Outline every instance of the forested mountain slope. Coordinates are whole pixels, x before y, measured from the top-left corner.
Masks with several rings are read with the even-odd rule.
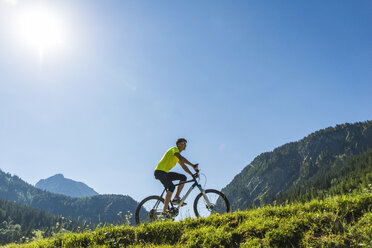
[[[22,180],[18,176],[13,176],[0,170],[0,198],[25,204],[48,212],[55,215],[60,215],[73,218],[79,221],[83,221],[92,222],[92,224],[105,223],[105,222],[112,223],[122,222],[125,214],[129,211],[133,214],[138,203],[129,196],[117,195],[100,195],[83,198],[74,198],[67,196],[48,192],[38,189]]]
[[[316,174],[308,180],[302,184],[294,186],[287,190],[276,195],[274,199],[277,203],[282,203],[286,201],[300,201],[304,202],[314,198],[318,198],[322,199],[328,196],[340,195],[352,192],[361,192],[371,187],[372,183],[372,148],[358,155],[352,156],[344,160],[337,159],[333,164],[323,166]]]
[[[53,233],[58,232],[63,228],[72,231],[77,231],[78,229],[79,223],[73,220],[68,219],[51,215],[43,211],[18,203],[7,201],[9,200],[0,199],[0,243],[1,245],[12,242],[17,242],[21,240],[31,239],[34,236],[36,231],[40,231],[43,236],[49,236]]]
[[[222,190],[231,202],[234,210],[239,209],[245,209],[254,206],[271,203],[275,200],[281,202],[288,200],[296,200],[304,194],[310,194],[306,199],[312,198],[308,188],[304,191],[302,186],[312,186],[316,187],[314,182],[323,183],[322,190],[326,191],[332,186],[336,186],[336,182],[342,181],[346,179],[348,173],[352,171],[351,161],[354,156],[361,154],[372,148],[372,121],[368,121],[351,124],[345,124],[327,128],[313,133],[299,141],[286,144],[278,148],[271,152],[264,153],[255,158],[252,163],[247,166]],[[371,172],[371,167],[369,162],[370,156],[368,152],[359,159],[365,160],[365,168],[358,171],[361,173],[367,173]],[[366,183],[370,183],[371,178],[366,177]],[[313,190],[315,195],[319,193],[317,189]],[[343,170],[344,167],[349,167],[349,170]],[[336,174],[339,171],[344,172]]]

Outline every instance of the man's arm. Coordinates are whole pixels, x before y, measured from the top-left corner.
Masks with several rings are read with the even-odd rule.
[[[197,164],[193,164],[190,162],[179,153],[175,153],[174,155],[179,159],[180,164],[183,163],[183,164],[187,164],[191,166],[196,170],[198,169],[198,168]]]
[[[192,176],[194,175],[192,173],[189,169],[183,162],[179,161],[179,163],[184,170],[186,172]]]

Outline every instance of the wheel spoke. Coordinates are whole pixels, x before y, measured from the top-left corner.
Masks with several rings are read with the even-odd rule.
[[[196,215],[202,217],[207,217],[211,215],[216,214],[218,215],[226,213],[230,211],[230,206],[226,198],[221,192],[214,190],[206,190],[205,192],[205,196],[203,194],[199,194],[196,199],[194,205],[194,210]],[[208,202],[205,198],[206,197],[208,200]],[[207,203],[209,202],[210,204]]]
[[[150,223],[158,220],[159,215],[162,213],[164,205],[163,200],[161,198],[154,196],[147,198],[140,203],[136,210],[136,221],[137,225],[141,223],[141,224],[146,223]]]

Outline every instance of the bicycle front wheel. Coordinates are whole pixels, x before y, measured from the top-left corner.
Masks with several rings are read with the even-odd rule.
[[[158,196],[153,195],[146,198],[140,202],[136,209],[135,214],[135,220],[137,225],[145,223],[149,223],[157,221],[159,216],[162,212],[164,207],[164,199]]]
[[[197,217],[207,217],[215,214],[219,215],[230,212],[231,210],[230,204],[226,196],[221,192],[217,190],[210,189],[206,190],[205,189],[205,194],[201,193],[197,196],[194,202],[194,212]]]

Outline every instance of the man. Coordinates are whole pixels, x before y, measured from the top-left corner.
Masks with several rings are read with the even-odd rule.
[[[187,159],[183,157],[180,153],[186,149],[187,140],[183,138],[179,138],[176,142],[176,146],[169,149],[165,154],[155,169],[154,175],[156,179],[160,180],[161,182],[167,190],[164,203],[163,214],[166,214],[170,200],[175,189],[175,185],[171,182],[175,180],[180,180],[180,183],[177,188],[177,191],[172,202],[172,203],[176,204],[180,204],[180,194],[184,186],[184,182],[187,180],[185,175],[173,172],[169,172],[178,162],[184,170],[184,171],[193,176],[186,164],[192,166],[197,173],[198,171],[198,164],[194,164],[190,163]]]

